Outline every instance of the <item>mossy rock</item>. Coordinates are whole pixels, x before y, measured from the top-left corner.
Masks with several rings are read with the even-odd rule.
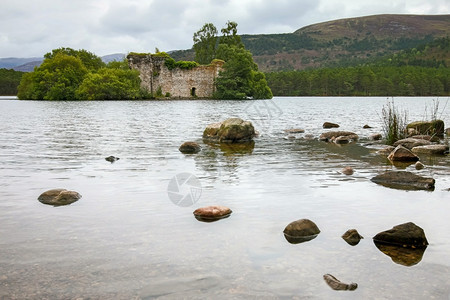
[[[418,133],[424,135],[434,135],[443,136],[445,127],[444,121],[440,120],[435,120],[431,121],[419,121],[413,122],[407,125],[407,130],[412,129],[413,129]]]

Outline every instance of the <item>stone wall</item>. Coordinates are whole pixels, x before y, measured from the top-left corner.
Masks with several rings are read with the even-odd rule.
[[[206,66],[200,66],[190,69],[184,69],[176,68],[169,70],[165,65],[165,58],[157,55],[145,54],[129,54],[127,57],[130,68],[140,71],[141,85],[143,88],[155,95],[160,88],[163,96],[169,93],[171,98],[181,98],[185,99],[192,98],[212,98],[214,91],[214,82],[223,65],[223,61],[215,61],[211,64]]]

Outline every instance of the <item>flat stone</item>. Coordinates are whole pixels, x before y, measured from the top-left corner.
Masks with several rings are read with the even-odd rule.
[[[412,149],[414,147],[426,145],[430,145],[431,143],[430,141],[422,139],[408,138],[404,139],[402,139],[395,142],[393,145],[395,147],[400,145],[408,149]]]
[[[434,190],[435,184],[435,180],[432,178],[428,178],[417,175],[410,172],[404,171],[389,171],[387,172],[376,176],[371,179],[372,182],[388,187],[397,189],[412,190]]]
[[[425,235],[424,230],[412,222],[401,224],[393,227],[393,228],[379,233],[373,237],[373,240],[379,243],[394,245],[397,245],[402,247],[417,248],[423,248],[427,246],[428,242]]]
[[[74,191],[69,191],[65,189],[53,189],[45,192],[41,194],[38,198],[38,199],[41,203],[55,206],[59,206],[68,205],[77,201],[82,197],[80,194]]]
[[[283,131],[286,133],[294,134],[299,133],[303,133],[306,131],[303,129],[287,129]]]
[[[194,215],[199,221],[210,222],[216,221],[225,218],[229,217],[232,212],[233,211],[229,208],[224,206],[206,206],[208,207],[204,207],[196,209],[193,213]]]
[[[418,146],[411,149],[412,152],[416,154],[420,154],[437,155],[444,155],[448,153],[449,151],[449,147],[448,145],[440,144],[435,144],[437,145],[432,145]]]
[[[356,140],[359,138],[357,134],[353,132],[343,131],[328,131],[330,132],[326,132],[322,133],[319,137],[319,140],[328,142],[331,141],[332,141],[339,137],[343,136],[347,137],[352,140]]]
[[[201,149],[200,145],[198,143],[187,141],[189,142],[185,142],[179,147],[179,151],[183,153],[190,154],[198,153]]]
[[[419,161],[419,157],[409,150],[401,145],[399,145],[388,155],[388,159],[392,161],[403,162]]]

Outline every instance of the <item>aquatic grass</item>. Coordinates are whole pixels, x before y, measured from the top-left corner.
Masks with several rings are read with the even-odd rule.
[[[385,135],[385,140],[386,144],[391,145],[397,141],[406,137],[407,115],[407,110],[401,111],[395,106],[394,99],[393,99],[383,106],[382,111],[383,131]]]

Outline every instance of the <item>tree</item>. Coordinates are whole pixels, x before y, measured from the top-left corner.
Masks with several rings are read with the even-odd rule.
[[[93,100],[117,100],[136,99],[140,97],[140,83],[139,72],[136,70],[126,70],[119,68],[102,68],[96,73],[89,73],[78,88],[76,92],[78,99]]]
[[[18,89],[18,95],[19,99],[46,100],[76,100],[75,92],[79,85],[83,80],[88,71],[82,62],[80,58],[67,55],[63,53],[57,53],[50,58],[46,58],[42,64],[31,73],[29,73],[23,76]]]
[[[60,47],[62,48],[54,49],[48,53],[44,55],[44,58],[50,59],[61,53],[66,55],[76,57],[80,59],[85,67],[90,71],[95,71],[105,66],[101,58],[92,53],[88,51],[83,49],[79,50],[75,50],[71,48]]]
[[[225,44],[229,46],[235,46],[240,48],[244,48],[244,46],[241,40],[241,38],[237,33],[237,28],[238,24],[237,23],[232,21],[228,21],[225,25],[227,26],[221,29],[222,36],[219,43],[221,44]]]
[[[217,30],[215,26],[211,23],[206,23],[202,28],[193,35],[193,39],[194,43],[193,47],[195,51],[195,59],[198,63],[203,64],[209,64],[215,57],[216,52],[217,34]]]

